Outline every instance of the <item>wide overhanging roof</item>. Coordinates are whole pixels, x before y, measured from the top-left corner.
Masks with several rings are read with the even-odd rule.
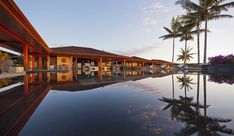
[[[50,50],[50,49],[31,24],[23,14],[14,2],[13,0],[1,0],[0,3],[0,42],[1,46],[5,47],[12,50],[19,52],[22,52],[23,46],[26,43],[30,45],[29,52],[32,53],[41,53],[46,54],[51,51]]]

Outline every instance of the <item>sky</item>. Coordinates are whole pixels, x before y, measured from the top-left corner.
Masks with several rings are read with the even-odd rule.
[[[171,18],[185,13],[179,5],[175,5],[175,0],[29,0],[14,0],[28,19],[48,45],[49,47],[66,46],[79,46],[90,47],[102,50],[129,56],[137,56],[149,59],[161,59],[171,61],[172,53],[172,40],[164,40],[158,38],[165,34],[166,34],[162,27],[169,27]],[[232,54],[234,51],[233,45],[234,41],[234,19],[223,19],[221,20],[211,21],[208,26],[211,33],[208,34],[208,56],[213,56],[221,54],[225,55]],[[184,43],[177,40],[176,43],[176,55],[178,55],[180,48],[184,48]],[[194,41],[189,42],[188,45],[193,48],[193,52],[197,53],[196,42],[196,36]],[[196,62],[198,57],[194,54],[194,59],[190,62]],[[234,10],[232,9],[227,13],[234,15]],[[203,48],[203,43],[201,43],[201,48]],[[203,54],[203,50],[201,50],[201,54]]]

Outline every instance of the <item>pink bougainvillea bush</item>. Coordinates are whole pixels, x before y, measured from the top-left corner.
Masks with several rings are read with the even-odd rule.
[[[213,57],[210,57],[209,60],[209,64],[234,64],[234,55],[232,54],[225,56],[221,55]]]

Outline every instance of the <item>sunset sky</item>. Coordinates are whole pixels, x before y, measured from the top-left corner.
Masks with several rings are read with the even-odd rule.
[[[171,61],[172,44],[172,40],[164,41],[158,38],[166,32],[161,28],[164,26],[168,27],[170,24],[171,17],[183,14],[184,13],[180,7],[180,6],[174,4],[176,0],[29,0],[14,0],[35,28],[50,47],[59,46],[65,46],[69,45],[90,47],[115,53],[132,56],[138,56],[150,59],[162,59]],[[212,56],[222,54],[224,55],[233,53],[234,51],[233,45],[234,41],[234,19],[226,19],[209,22],[209,28],[211,32],[208,36],[208,56]],[[196,38],[193,42],[189,42],[189,46],[193,48],[193,52],[196,53]],[[176,42],[176,55],[178,54],[179,48],[184,47],[184,43]],[[233,9],[228,12],[234,16],[234,11]],[[193,62],[196,62],[196,56],[194,56]]]

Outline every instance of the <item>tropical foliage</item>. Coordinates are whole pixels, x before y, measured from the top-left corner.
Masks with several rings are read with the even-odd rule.
[[[234,55],[232,54],[225,56],[221,55],[213,57],[210,57],[209,60],[209,64],[234,64]]]
[[[198,37],[198,50],[200,49],[200,44],[199,46],[200,38],[200,32],[199,32],[202,22],[204,22],[205,26],[204,47],[204,54],[203,63],[206,63],[207,57],[207,39],[208,25],[208,21],[213,20],[227,18],[231,18],[234,16],[227,14],[222,14],[224,10],[226,13],[230,7],[231,8],[234,7],[234,2],[227,2],[227,0],[198,0],[197,3],[193,1],[189,0],[179,0],[175,3],[181,5],[181,7],[185,9],[187,13],[186,15],[188,19],[189,18],[190,18],[188,22],[194,26],[198,31],[197,35]],[[199,57],[200,51],[198,51],[198,57]]]
[[[180,27],[181,28],[180,24],[181,25],[179,21],[179,17],[174,18],[174,16],[171,21],[171,25],[170,28],[164,27],[163,27],[167,33],[167,34],[160,37],[161,38],[164,40],[171,39],[173,39],[173,44],[172,59],[172,63],[174,63],[175,45],[175,39],[180,35],[178,35]]]
[[[12,65],[12,61],[9,59],[11,59],[9,55],[6,53],[2,53],[0,50],[0,73],[5,72],[7,72],[10,65],[11,66]]]
[[[193,48],[188,48],[184,50],[184,49],[181,48],[180,53],[182,54],[178,55],[178,57],[177,61],[184,61],[184,65],[185,64],[190,61],[193,57],[194,53],[191,53],[192,49]]]

